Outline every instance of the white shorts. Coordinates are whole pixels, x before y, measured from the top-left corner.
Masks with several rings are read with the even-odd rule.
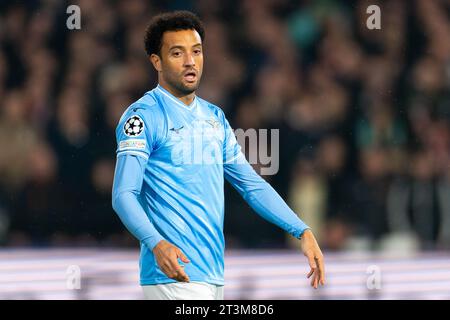
[[[177,282],[173,283],[152,285],[146,285],[142,286],[145,298],[148,300],[223,300],[224,292],[224,286],[210,284],[203,282]]]

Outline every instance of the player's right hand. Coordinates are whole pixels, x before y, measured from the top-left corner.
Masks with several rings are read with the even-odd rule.
[[[190,280],[180,264],[178,262],[178,257],[185,263],[189,263],[189,260],[180,249],[172,244],[165,240],[162,240],[152,249],[159,267],[169,278],[174,279],[181,282],[189,282]]]

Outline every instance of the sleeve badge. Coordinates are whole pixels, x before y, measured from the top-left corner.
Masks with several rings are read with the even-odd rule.
[[[144,123],[142,119],[138,116],[134,115],[126,120],[123,129],[124,133],[128,136],[133,137],[139,136],[144,130]]]

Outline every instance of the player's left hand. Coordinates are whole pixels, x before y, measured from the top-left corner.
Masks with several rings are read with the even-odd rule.
[[[325,279],[324,258],[319,246],[311,230],[307,229],[303,234],[301,238],[301,248],[304,254],[308,259],[309,264],[311,269],[307,276],[309,279],[312,275],[311,282],[311,286],[317,289],[319,284],[324,285],[325,283]]]

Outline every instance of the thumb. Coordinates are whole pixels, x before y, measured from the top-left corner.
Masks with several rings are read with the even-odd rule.
[[[183,262],[188,263],[191,261],[184,255],[184,253],[180,250],[179,249],[178,256]]]

